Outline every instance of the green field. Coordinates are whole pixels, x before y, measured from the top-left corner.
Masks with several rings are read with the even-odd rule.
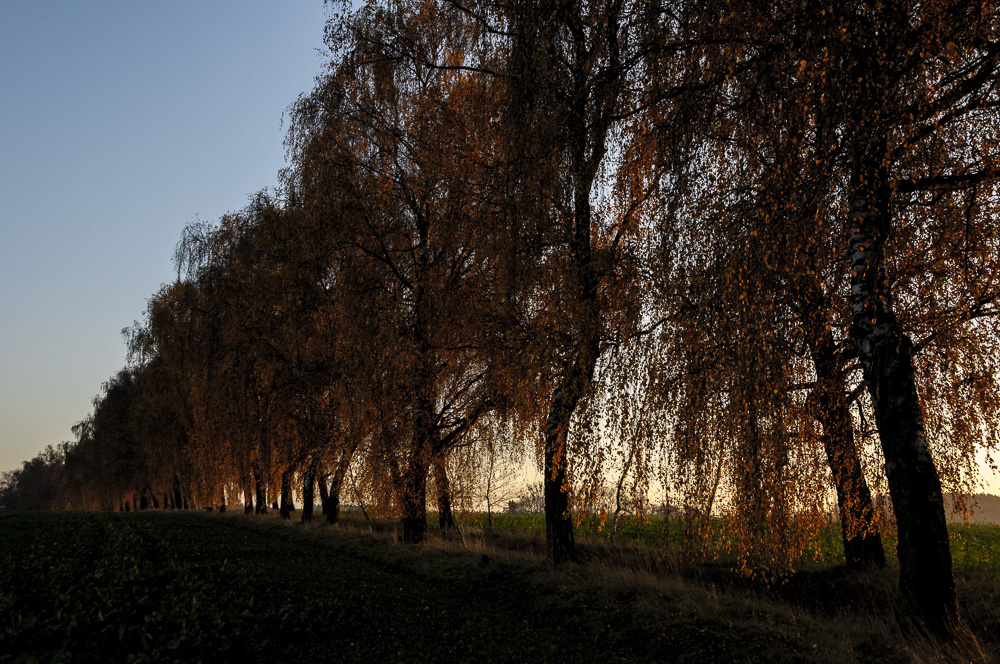
[[[985,577],[1000,580],[1000,525],[985,523],[965,525],[954,523],[949,525],[954,572],[957,578],[971,580]],[[634,543],[656,547],[665,546],[679,548],[685,545],[685,521],[673,518],[667,526],[662,517],[655,516],[643,519],[626,516],[619,521],[615,541],[624,544]],[[502,533],[532,532],[541,536],[545,529],[544,514],[494,514],[489,524],[486,515],[478,514],[459,521],[465,524]],[[834,521],[820,532],[815,552],[799,561],[801,565],[838,565],[844,563],[844,553],[839,524]],[[583,518],[576,525],[576,537],[587,540],[610,541],[609,523],[596,518]],[[723,519],[714,519],[712,526],[717,549],[725,554],[731,554],[725,541]],[[895,532],[890,530],[882,535],[887,561],[896,562],[896,548]]]
[[[391,526],[371,534],[349,523],[337,528],[283,523],[277,519],[191,513],[0,513],[0,662],[291,662],[306,661],[426,662],[743,661],[965,661],[996,648],[1000,633],[995,576],[960,583],[965,614],[979,642],[953,651],[914,638],[893,617],[894,580],[892,570],[848,579],[835,571],[796,577],[778,588],[764,589],[743,585],[720,568],[686,567],[663,554],[663,547],[609,546],[597,537],[580,537],[582,563],[554,570],[520,533],[486,535],[468,523],[462,533],[416,546],[398,545]],[[982,543],[963,540],[968,559],[982,557]]]

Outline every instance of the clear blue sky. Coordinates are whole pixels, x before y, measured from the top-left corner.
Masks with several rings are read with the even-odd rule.
[[[143,315],[146,299],[173,276],[171,255],[182,228],[195,218],[214,222],[225,212],[242,208],[251,193],[277,184],[277,173],[284,164],[282,113],[321,71],[325,10],[323,0],[176,0],[169,2],[0,0],[0,361],[0,471],[13,469],[45,447],[71,438],[70,426],[87,415],[102,383],[126,363],[120,330]]]

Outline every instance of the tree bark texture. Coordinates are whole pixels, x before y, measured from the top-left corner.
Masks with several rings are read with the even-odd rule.
[[[865,382],[874,406],[876,423],[884,456],[888,483],[897,523],[901,592],[917,619],[933,633],[949,634],[958,618],[948,534],[940,482],[926,440],[921,407],[915,383],[912,342],[904,332],[892,309],[890,289],[884,274],[885,243],[891,229],[885,133],[861,129],[855,137],[849,232],[851,269],[852,336],[859,349]]]

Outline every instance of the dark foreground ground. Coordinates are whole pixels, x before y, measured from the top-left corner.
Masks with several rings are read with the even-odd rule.
[[[554,570],[536,555],[444,539],[417,547],[396,545],[391,535],[371,535],[342,528],[292,526],[275,520],[191,513],[0,513],[0,662],[604,662],[629,661],[726,662],[964,661],[987,658],[994,645],[983,641],[953,651],[918,640],[877,611],[891,611],[891,597],[875,598],[857,614],[806,609],[803,604],[690,579],[672,572],[601,561]],[[829,582],[808,585],[808,594],[834,592]],[[869,579],[876,592],[886,583]]]

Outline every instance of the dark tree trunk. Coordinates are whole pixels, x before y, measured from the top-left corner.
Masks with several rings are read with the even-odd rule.
[[[180,509],[185,505],[182,496],[179,477],[175,473],[173,480],[173,509]]]
[[[343,456],[334,473],[330,480],[329,490],[327,490],[325,478],[320,482],[321,490],[321,499],[325,516],[329,524],[335,524],[339,521],[340,505],[340,496],[346,471],[346,465],[349,461],[349,456]]]
[[[340,495],[340,491],[342,483],[338,475],[334,475],[331,482],[331,486],[326,504],[326,517],[329,524],[336,524],[339,520],[340,506],[341,502]]]
[[[252,514],[254,509],[253,494],[253,486],[251,477],[249,474],[243,476],[244,515],[248,515]]]
[[[435,387],[432,375],[434,362],[429,341],[429,321],[425,280],[429,274],[430,258],[428,247],[430,232],[430,223],[425,215],[416,215],[416,226],[418,242],[416,246],[415,275],[413,282],[413,322],[410,332],[417,359],[416,372],[413,383],[414,392],[410,446],[402,476],[401,492],[403,541],[409,543],[421,543],[427,530],[426,505],[426,492],[427,478],[432,452],[430,448],[434,423],[433,395]]]
[[[836,488],[846,565],[851,569],[882,568],[886,565],[884,551],[871,495],[856,450],[850,413],[843,392],[843,386],[835,383],[827,388],[830,392],[821,401],[819,419],[823,427],[822,440]]]
[[[442,530],[447,530],[453,528],[454,524],[452,508],[450,484],[447,474],[445,456],[442,454],[436,457],[433,464],[433,469],[436,487],[436,491],[439,520],[439,525]]]
[[[258,466],[254,466],[252,470],[256,493],[255,498],[256,503],[255,508],[257,514],[267,514],[267,485],[262,476],[262,472]]]
[[[317,478],[317,484],[319,489],[321,509],[321,513],[328,518],[329,512],[330,493],[327,483],[329,475],[324,473]],[[335,523],[335,521],[330,521],[330,523]]]
[[[160,508],[160,504],[156,497],[156,495],[151,489],[150,491],[150,501],[151,499],[153,509],[158,509]]]
[[[340,509],[340,496],[343,486],[353,454],[353,448],[348,448],[341,452],[339,460],[334,470],[326,497],[323,499],[324,513],[329,523],[334,524],[338,522]]]
[[[818,381],[810,397],[816,407],[816,417],[823,429],[822,440],[836,488],[846,565],[849,569],[884,568],[886,562],[871,494],[858,456],[843,374],[837,355],[839,350],[827,321],[828,305],[817,284],[812,284],[804,302],[805,322]]]
[[[280,493],[280,505],[279,512],[282,519],[290,519],[291,512],[295,510],[291,493],[291,478],[292,470],[290,469],[282,473]]]
[[[323,514],[328,523],[332,525],[337,523],[339,519],[339,493],[336,489],[336,481],[331,481],[331,486],[328,487],[327,483],[329,475],[325,474],[320,477],[318,481],[320,492],[321,506]]]
[[[427,531],[426,508],[426,483],[428,470],[427,463],[418,458],[410,460],[403,477],[402,514],[403,541],[407,543],[418,543],[422,542]]]
[[[575,552],[573,526],[568,503],[566,438],[571,411],[565,404],[562,389],[558,388],[554,394],[547,421],[544,443],[544,488],[546,527],[546,536],[549,558],[556,565],[575,560]]]
[[[341,502],[340,497],[343,481],[343,473],[338,470],[331,479],[330,489],[326,505],[326,513],[328,522],[332,524],[337,523],[339,519],[340,507]]]
[[[148,501],[144,492],[140,497],[139,506],[139,510],[146,510],[148,507]]]
[[[537,7],[528,3],[515,9],[511,68],[516,83],[512,88],[515,113],[524,116],[524,145],[517,136],[515,145],[531,156],[540,137],[547,152],[558,150],[565,162],[557,176],[543,163],[537,171],[533,158],[527,161],[526,181],[544,176],[542,203],[541,215],[564,214],[568,203],[572,208],[571,217],[560,219],[554,229],[561,233],[561,244],[568,249],[560,276],[559,336],[568,333],[562,349],[566,360],[555,388],[543,432],[546,533],[550,559],[556,564],[573,560],[575,553],[569,502],[567,439],[571,419],[578,401],[591,386],[601,344],[602,320],[598,290],[599,280],[613,271],[615,248],[609,247],[600,266],[594,262],[591,198],[594,182],[607,148],[607,142],[625,80],[621,45],[622,7],[607,4],[601,31],[581,29],[591,21],[583,4],[567,4],[555,12],[538,12]],[[557,82],[550,77],[540,86],[539,75],[551,67],[566,75]],[[552,59],[564,47],[568,57]],[[549,201],[559,203],[549,208]]]
[[[886,135],[860,129],[855,137],[849,229],[853,317],[851,334],[859,349],[865,382],[873,403],[897,525],[901,593],[918,619],[933,633],[947,636],[956,625],[958,616],[947,528],[940,482],[926,441],[921,406],[916,388],[912,355],[913,347],[891,308],[892,296],[884,271],[884,247],[891,227]]]
[[[303,506],[301,516],[301,522],[311,522],[314,510],[314,504],[315,498],[314,494],[315,480],[320,461],[319,456],[315,454],[303,478]]]
[[[600,350],[600,313],[597,295],[597,279],[592,260],[590,191],[599,158],[584,167],[588,174],[575,183],[574,202],[574,233],[571,244],[574,271],[568,290],[577,296],[577,308],[570,315],[577,342],[572,352],[574,356],[563,382],[554,392],[545,427],[544,442],[544,485],[547,543],[550,560],[556,565],[575,560],[575,547],[569,497],[567,442],[571,419],[580,398],[591,383]],[[585,139],[579,134],[573,161],[581,167],[585,165]],[[578,116],[583,123],[586,113],[578,108]]]

